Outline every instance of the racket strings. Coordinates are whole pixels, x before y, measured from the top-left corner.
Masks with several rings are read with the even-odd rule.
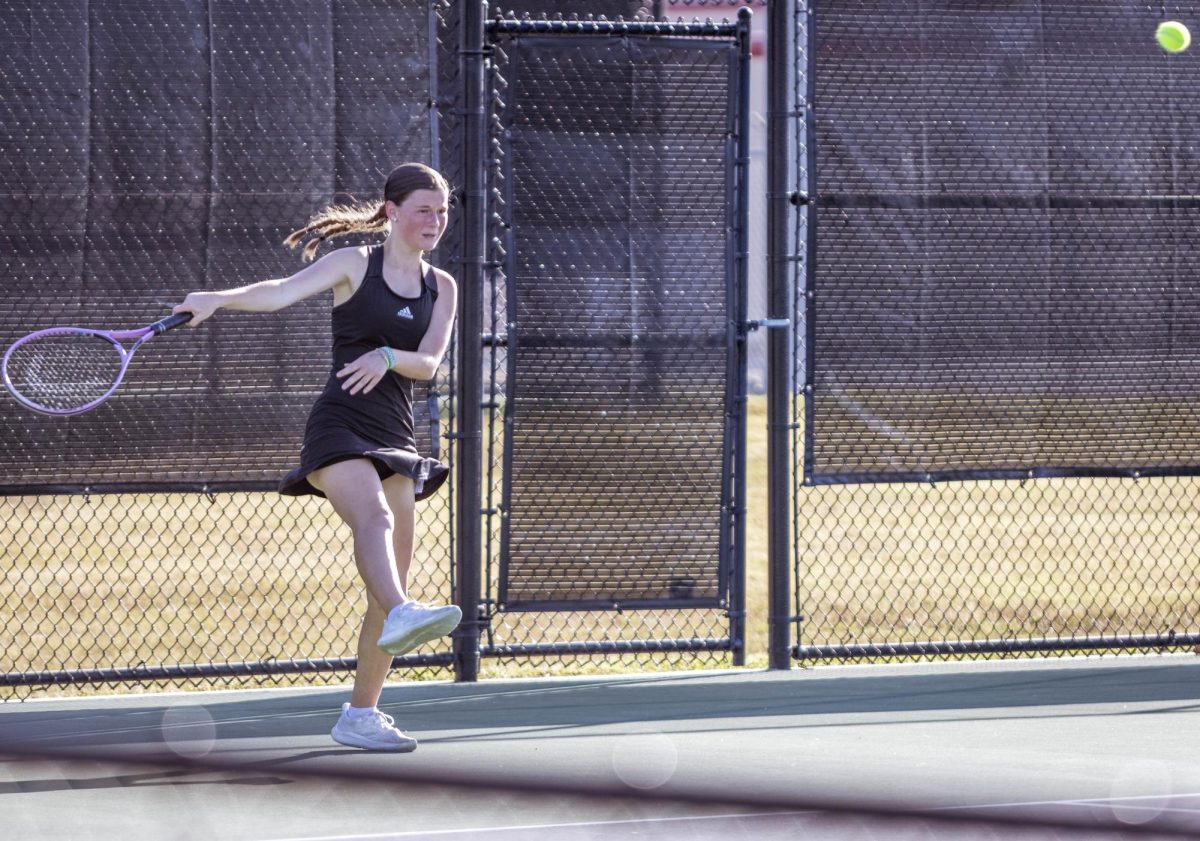
[[[12,388],[29,402],[50,410],[62,411],[80,407],[99,399],[109,392],[121,375],[123,360],[120,350],[110,341],[94,334],[79,333],[43,336],[14,347],[9,357],[6,371]]]

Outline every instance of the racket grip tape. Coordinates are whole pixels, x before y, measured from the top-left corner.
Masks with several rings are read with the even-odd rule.
[[[167,331],[187,323],[194,315],[188,312],[181,312],[169,316],[154,323],[150,327],[154,335],[159,335]]]

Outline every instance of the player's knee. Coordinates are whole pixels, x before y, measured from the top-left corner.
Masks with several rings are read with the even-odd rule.
[[[394,525],[394,517],[390,509],[382,504],[364,507],[354,512],[350,525],[355,534],[380,533],[393,531]]]

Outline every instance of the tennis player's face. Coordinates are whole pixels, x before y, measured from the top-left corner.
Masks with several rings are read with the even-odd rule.
[[[402,243],[414,250],[426,252],[433,250],[446,228],[448,219],[448,195],[441,190],[423,189],[410,193],[401,204],[395,207],[394,220],[392,224],[393,233],[399,237]]]

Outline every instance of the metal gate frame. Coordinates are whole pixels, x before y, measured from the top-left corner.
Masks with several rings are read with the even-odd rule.
[[[463,606],[479,606],[473,617],[469,609],[455,641],[457,680],[476,680],[480,656],[581,655],[630,652],[731,650],[736,666],[744,663],[744,609],[746,344],[748,332],[762,325],[747,321],[750,18],[750,9],[741,9],[736,22],[592,21],[477,19],[474,4],[467,4],[463,44],[464,122],[470,124],[463,148],[465,173],[473,169],[463,192],[465,217],[461,264],[459,350],[461,395],[481,394],[483,400],[462,399],[459,420],[459,502],[456,601]],[[594,36],[671,38],[724,37],[736,43],[738,59],[734,89],[736,112],[732,127],[726,218],[732,243],[726,266],[729,322],[726,383],[725,478],[722,490],[721,577],[728,584],[724,606],[730,629],[725,639],[669,639],[492,645],[481,642],[499,608],[488,596],[491,561],[484,544],[502,511],[484,502],[483,440],[485,425],[482,409],[496,413],[499,401],[484,391],[484,346],[504,346],[506,338],[490,334],[483,323],[484,291],[490,275],[512,261],[500,238],[489,235],[489,223],[498,211],[498,192],[488,180],[500,164],[490,132],[488,57],[495,43],[522,34],[572,38]]]

